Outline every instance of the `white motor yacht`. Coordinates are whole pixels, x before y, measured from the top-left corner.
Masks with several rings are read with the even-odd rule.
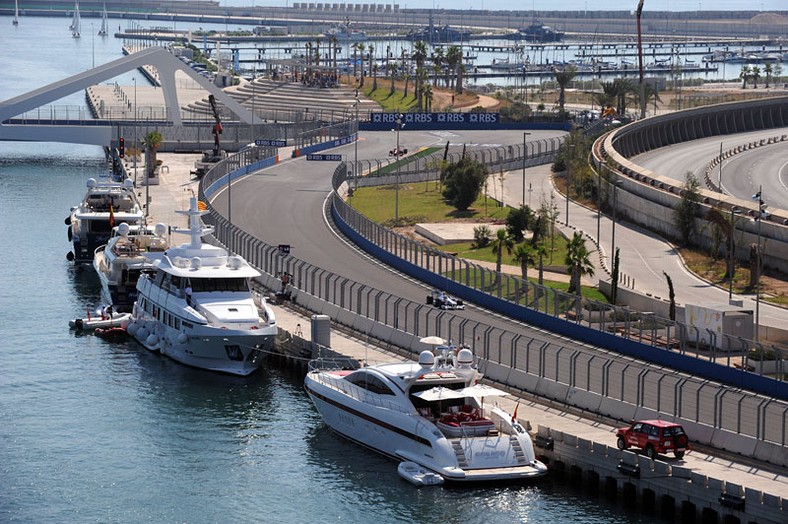
[[[474,357],[470,349],[445,346],[421,352],[418,362],[393,363],[350,369],[344,368],[335,361],[316,360],[311,362],[305,381],[306,390],[326,424],[337,433],[361,445],[400,461],[410,461],[452,482],[508,481],[533,479],[546,475],[547,467],[536,458],[531,438],[524,427],[511,415],[492,402],[484,403],[484,397],[505,395],[504,391],[477,383],[482,376],[473,364]]]
[[[144,223],[144,212],[135,194],[133,180],[127,179],[122,182],[110,181],[99,181],[91,177],[87,182],[87,191],[80,204],[71,208],[70,214],[65,220],[68,230],[68,238],[73,244],[73,252],[68,253],[67,258],[77,264],[91,264],[96,248],[107,243],[110,237],[112,228],[122,223],[135,224]]]
[[[94,254],[93,265],[102,283],[102,290],[107,301],[114,306],[115,311],[130,312],[137,297],[136,284],[143,269],[154,267],[153,262],[160,258],[168,247],[166,235],[168,226],[160,223],[153,227],[122,223],[112,229],[111,236],[107,244],[97,248]]]
[[[151,269],[144,269],[137,283],[138,296],[127,331],[149,350],[158,351],[184,364],[204,369],[245,376],[250,374],[261,366],[264,353],[271,349],[277,330],[275,315],[262,296],[252,293],[249,280],[261,274],[239,256],[231,255],[223,248],[203,243],[200,237],[212,233],[212,228],[203,226],[199,217],[207,213],[198,209],[196,198],[191,197],[190,210],[177,212],[189,216],[189,228],[172,231],[191,235],[191,242],[167,249]]]

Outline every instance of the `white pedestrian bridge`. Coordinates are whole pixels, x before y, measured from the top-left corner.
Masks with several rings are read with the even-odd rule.
[[[30,115],[43,106],[128,72],[147,67],[156,69],[164,98],[166,121],[159,121],[156,125],[169,126],[183,126],[175,79],[176,72],[181,70],[237,116],[241,121],[248,124],[253,122],[252,113],[207,79],[200,75],[162,47],[151,47],[60,81],[55,82],[22,95],[0,102],[0,140],[9,141],[58,142],[110,146],[116,143],[121,127],[126,129],[140,124],[133,118],[122,120],[93,119],[91,114],[52,114],[48,117]],[[146,121],[144,125],[150,125],[151,121]]]

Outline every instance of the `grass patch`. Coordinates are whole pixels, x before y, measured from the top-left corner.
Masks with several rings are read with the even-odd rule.
[[[726,260],[721,258],[715,259],[711,258],[706,251],[686,248],[681,248],[680,253],[685,263],[689,269],[700,277],[728,290],[730,283],[725,277],[726,269]],[[788,306],[788,283],[784,279],[765,274],[761,278],[761,300],[779,305]],[[750,271],[747,266],[741,266],[737,263],[732,289],[734,294],[755,295],[755,289],[749,287]]]
[[[409,87],[409,91],[408,96],[403,96],[403,92],[397,90],[392,94],[390,91],[390,80],[385,80],[378,79],[378,88],[373,91],[373,82],[370,78],[366,78],[364,86],[361,89],[366,96],[381,105],[382,110],[386,112],[409,112],[417,109],[418,101],[414,95],[413,82]]]
[[[497,284],[491,280],[489,273],[485,282],[481,281],[482,273],[474,268],[470,268],[466,271],[456,271],[455,280],[461,283],[478,289],[480,288],[489,293],[497,295]],[[541,311],[552,314],[556,311],[556,297],[549,292],[546,296],[536,297],[532,287],[529,291],[529,305]],[[524,297],[517,297],[514,291],[522,280],[518,276],[510,275],[504,275],[501,283],[502,297],[508,300],[522,303]],[[607,299],[597,288],[583,285],[582,290],[582,298],[604,303],[608,303]],[[575,297],[557,297],[560,302],[557,306],[559,312],[569,309],[574,309]],[[544,280],[545,287],[566,293],[568,289],[569,284],[565,282],[550,281]],[[536,284],[538,280],[529,276],[529,282]],[[447,279],[451,279],[451,273],[444,273]],[[509,290],[507,293],[507,285]]]
[[[420,158],[425,157],[442,150],[442,147],[428,147],[417,151],[417,152],[402,158],[377,170],[371,172],[370,174],[380,174],[395,173],[398,166],[401,167]]]
[[[487,246],[483,248],[476,248],[472,242],[461,242],[434,247],[448,253],[456,253],[460,258],[495,263],[497,260],[497,255],[492,252],[492,246]],[[545,265],[555,265],[565,267],[565,259],[567,247],[567,240],[561,235],[556,233],[554,237],[554,244],[552,248],[550,239],[547,240],[547,253],[543,261]],[[504,252],[502,259],[502,263],[506,265],[515,265],[519,266],[519,262],[515,261],[512,255],[508,255]],[[535,268],[529,267],[529,274]]]
[[[379,186],[360,188],[353,193],[352,206],[366,217],[383,225],[395,218],[395,203],[398,198],[400,223],[407,217],[419,222],[446,222],[459,219],[471,221],[492,220],[505,220],[509,208],[501,207],[497,201],[489,197],[480,196],[467,211],[459,211],[444,201],[435,181],[400,184],[397,197],[396,185]]]

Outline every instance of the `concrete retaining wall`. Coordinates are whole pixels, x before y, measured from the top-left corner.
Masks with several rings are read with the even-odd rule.
[[[763,524],[783,523],[788,521],[788,500],[781,493],[769,493],[743,486],[735,481],[735,475],[730,479],[717,478],[699,474],[679,464],[674,464],[671,458],[653,460],[632,451],[625,451],[566,432],[539,425],[535,442],[537,455],[545,458],[554,473],[570,473],[576,477],[580,477],[588,483],[603,484],[608,489],[612,486],[625,498],[634,494],[641,505],[650,504],[660,508],[666,518],[676,521],[682,520],[675,513],[681,512],[684,521],[706,521],[703,516],[716,513],[717,521],[756,522]],[[537,446],[548,439],[552,439],[552,449]]]

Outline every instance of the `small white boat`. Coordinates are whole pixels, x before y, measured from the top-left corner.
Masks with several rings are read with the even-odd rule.
[[[428,470],[425,468],[414,462],[408,461],[403,461],[398,466],[398,474],[404,479],[419,487],[425,486],[442,485],[445,479],[440,475]]]
[[[79,318],[69,321],[69,327],[73,329],[88,331],[100,328],[104,329],[116,327],[122,327],[126,325],[131,318],[131,313],[109,312],[105,310],[95,317],[89,316],[85,318]]]
[[[108,32],[108,14],[106,10],[106,5],[103,5],[101,27],[98,33],[99,36],[107,36]]]
[[[72,36],[75,38],[80,38],[81,26],[81,20],[78,1],[76,1],[72,21],[70,28],[72,32]]]

